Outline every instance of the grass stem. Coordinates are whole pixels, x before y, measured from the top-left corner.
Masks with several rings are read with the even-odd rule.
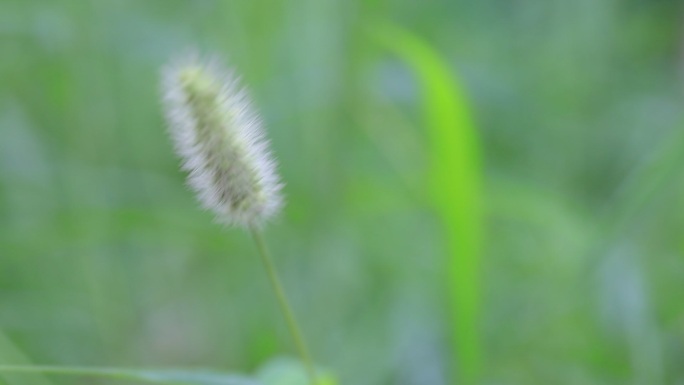
[[[306,344],[284,290],[261,233],[261,231],[251,226],[250,231],[258,250],[273,289],[275,293],[282,312],[299,354],[304,365],[312,385],[317,385],[316,375],[312,359],[307,348]]]

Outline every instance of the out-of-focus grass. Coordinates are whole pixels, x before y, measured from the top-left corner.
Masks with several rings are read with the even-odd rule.
[[[32,365],[12,347],[4,344],[7,348],[4,355],[7,361],[22,362],[18,365],[5,364],[0,365],[0,376],[7,379],[10,384],[29,384],[46,385],[50,383],[42,376],[47,375],[64,377],[72,379],[83,378],[91,378],[114,380],[119,382],[152,383],[166,385],[302,385],[308,383],[308,375],[301,361],[279,357],[273,359],[258,370],[256,374],[248,376],[203,369],[184,370],[180,369],[161,370],[72,366],[52,366]],[[319,371],[319,377],[316,385],[338,385],[335,377],[327,371]],[[14,359],[7,359],[12,355]]]
[[[80,377],[85,378],[93,378],[115,380],[120,382],[125,381],[139,383],[150,383],[166,385],[259,385],[257,381],[241,376],[208,371],[189,371],[175,370],[162,371],[88,367],[44,366],[35,365],[31,366],[18,366],[0,365],[0,372],[17,376],[23,376],[26,384],[33,383],[26,379],[38,374],[43,375],[63,376],[72,380]]]
[[[650,152],[646,154],[636,162],[633,168],[616,188],[612,201],[605,209],[602,220],[594,238],[594,253],[605,252],[605,247],[609,245],[627,229],[629,225],[639,221],[639,214],[663,189],[670,188],[682,171],[684,164],[684,132],[675,128],[672,133],[664,137],[661,142]]]
[[[603,384],[646,383],[649,375],[672,384],[684,380],[684,307],[679,295],[684,277],[684,183],[672,134],[684,118],[681,84],[681,4],[676,1],[511,1],[371,2],[348,0],[148,1],[0,0],[0,328],[33,362],[44,364],[140,367],[206,367],[251,374],[272,356],[290,352],[287,334],[277,324],[267,286],[246,235],[215,226],[186,190],[163,125],[158,102],[159,67],[190,45],[224,54],[244,77],[263,116],[286,184],[287,207],[266,232],[316,357],[339,376],[341,384],[445,385],[444,373],[453,367],[447,347],[453,329],[442,309],[452,296],[437,278],[444,268],[441,227],[422,198],[423,174],[446,149],[432,147],[437,134],[422,123],[424,100],[405,64],[375,56],[359,29],[367,19],[391,20],[420,36],[467,88],[479,129],[484,168],[483,225],[488,245],[481,251],[480,343],[486,355],[482,384]],[[371,106],[379,83],[392,108]],[[656,161],[636,172],[634,167],[649,157]],[[361,124],[373,125],[372,143]],[[54,383],[74,384],[74,380],[54,377]]]
[[[430,135],[427,147],[430,155],[430,192],[437,210],[444,221],[449,254],[444,263],[447,267],[452,311],[453,339],[458,364],[454,366],[458,384],[479,384],[482,367],[481,347],[479,327],[481,302],[480,284],[480,268],[482,228],[481,200],[482,196],[479,144],[464,91],[444,61],[435,50],[422,40],[397,26],[385,24],[375,30],[379,41],[401,57],[413,70],[420,86],[425,116],[425,126]]]
[[[4,333],[0,332],[0,360],[3,364],[22,365],[31,365],[32,363],[30,359],[16,347]],[[25,375],[3,372],[0,371],[0,378],[5,381],[2,383],[9,385],[22,385],[26,384],[45,385],[49,385],[52,383],[40,373],[36,372]]]

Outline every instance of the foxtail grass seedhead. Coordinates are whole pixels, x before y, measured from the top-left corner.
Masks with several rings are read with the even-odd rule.
[[[163,73],[163,87],[165,111],[170,133],[175,143],[175,148],[182,161],[182,168],[188,172],[188,183],[196,193],[202,206],[214,212],[219,222],[249,227],[258,226],[278,211],[281,205],[280,184],[262,129],[261,121],[252,109],[251,104],[234,74],[221,68],[217,60],[202,61],[195,55],[167,67]]]

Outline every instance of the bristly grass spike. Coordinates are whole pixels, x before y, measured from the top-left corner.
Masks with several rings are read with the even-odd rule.
[[[223,69],[216,58],[204,62],[196,55],[190,55],[166,68],[163,73],[163,99],[170,133],[174,141],[176,151],[182,160],[182,168],[188,172],[188,183],[196,193],[201,205],[215,214],[219,222],[247,227],[258,226],[277,213],[282,204],[281,185],[276,172],[276,167],[263,132],[261,119],[254,111],[245,90],[240,86],[237,77],[231,72]]]
[[[282,205],[281,186],[273,159],[263,132],[261,120],[253,110],[250,101],[233,73],[222,69],[216,59],[204,62],[196,55],[192,55],[168,67],[163,73],[163,97],[169,128],[176,150],[182,161],[182,169],[188,172],[188,183],[195,192],[202,206],[214,212],[219,222],[241,226],[249,230],[254,240],[281,309],[312,385],[317,384],[314,366],[303,337],[267,249],[260,230],[261,225],[278,211]]]

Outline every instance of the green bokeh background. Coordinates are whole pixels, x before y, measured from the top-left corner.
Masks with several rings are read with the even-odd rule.
[[[440,385],[457,383],[447,265],[450,257],[442,221],[429,196],[430,145],[415,73],[371,38],[375,26],[392,23],[422,38],[445,62],[464,86],[480,141],[484,245],[481,257],[479,338],[482,354],[482,384],[676,384],[684,382],[684,156],[682,76],[684,2],[671,0],[515,0],[453,1],[271,0],[230,1],[206,0],[0,0],[0,303],[0,363],[15,363],[14,347],[39,364],[144,367],[206,367],[248,374],[274,357],[294,352],[248,233],[214,224],[211,214],[201,211],[186,187],[161,117],[159,69],[187,49],[218,53],[241,74],[266,123],[284,182],[287,205],[265,234],[317,361],[334,372],[342,384]],[[55,383],[94,383],[57,377]]]

